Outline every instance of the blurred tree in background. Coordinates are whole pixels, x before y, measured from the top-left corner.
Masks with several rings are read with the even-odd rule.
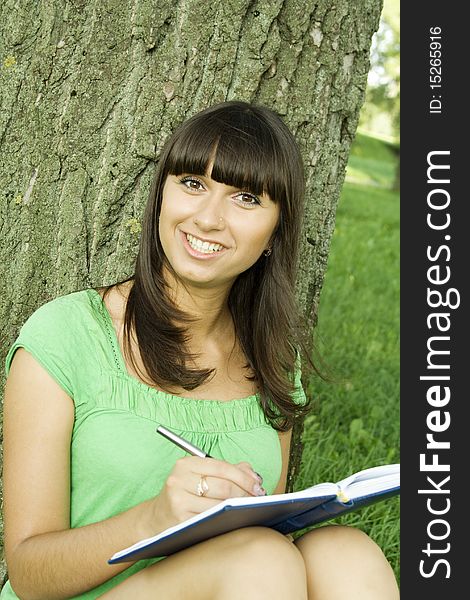
[[[369,74],[366,101],[361,113],[360,127],[379,136],[391,139],[394,143],[398,143],[399,137],[400,115],[400,0],[385,0],[379,29],[373,37],[371,52],[371,68]]]

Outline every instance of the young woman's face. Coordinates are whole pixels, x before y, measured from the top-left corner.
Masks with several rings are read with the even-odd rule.
[[[266,195],[256,196],[247,191],[228,186],[211,179],[210,174],[202,175],[183,174],[179,175],[168,175],[164,187],[159,223],[159,235],[166,257],[179,277],[187,283],[205,287],[224,285],[231,286],[238,275],[252,266],[269,246],[279,219],[279,206]]]

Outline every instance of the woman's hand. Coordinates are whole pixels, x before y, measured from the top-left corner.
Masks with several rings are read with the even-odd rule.
[[[164,529],[173,526],[210,508],[228,498],[247,496],[261,496],[266,494],[265,490],[261,487],[262,481],[259,475],[255,473],[249,464],[244,462],[235,465],[212,458],[201,458],[193,456],[188,456],[178,460],[166,481],[159,495],[149,503],[152,511],[151,520],[158,523]],[[198,495],[198,486],[205,483],[202,488],[206,490],[203,495]],[[149,530],[155,535],[155,525],[149,524]]]

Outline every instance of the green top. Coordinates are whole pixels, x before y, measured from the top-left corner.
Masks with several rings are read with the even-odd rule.
[[[70,526],[74,528],[102,520],[122,512],[158,494],[177,459],[187,454],[154,431],[158,424],[166,426],[216,458],[233,463],[248,461],[264,478],[263,484],[269,495],[275,489],[281,473],[281,454],[278,434],[266,421],[256,395],[230,401],[196,400],[173,395],[150,387],[128,374],[110,316],[97,290],[89,289],[60,297],[40,307],[24,324],[6,359],[7,375],[15,350],[22,347],[32,354],[74,401],[75,417],[71,445],[71,503]],[[95,598],[127,577],[148,565],[153,560],[138,562],[97,588],[77,597],[83,599]],[[306,402],[298,370],[296,374],[297,389],[294,400],[298,403]],[[0,595],[1,600],[17,598],[7,581]]]

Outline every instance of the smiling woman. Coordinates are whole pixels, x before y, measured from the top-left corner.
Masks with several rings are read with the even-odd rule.
[[[144,218],[142,237],[133,283],[126,305],[124,324],[124,352],[132,368],[145,381],[182,393],[198,388],[199,395],[207,392],[209,380],[216,384],[217,370],[206,367],[214,362],[200,353],[210,339],[224,340],[225,352],[229,347],[244,365],[242,371],[252,383],[252,391],[260,393],[260,402],[271,425],[281,430],[289,430],[295,414],[307,410],[291,399],[295,389],[289,374],[294,372],[297,352],[306,347],[294,294],[301,226],[304,208],[304,169],[297,143],[283,121],[270,109],[241,102],[228,102],[205,109],[186,121],[174,132],[162,151]],[[185,339],[187,318],[212,309],[208,297],[216,297],[215,306],[218,313],[202,336],[203,341]],[[212,242],[224,247],[215,254],[206,252]],[[139,353],[133,351],[132,330],[138,342]],[[195,292],[204,299],[195,300]]]
[[[225,287],[227,294],[238,275],[253,266],[272,241],[279,217],[279,206],[264,194],[259,197],[215,181],[209,175],[197,179],[192,176],[179,177],[169,176],[165,183],[159,223],[159,233],[164,253],[174,272],[178,274],[179,279],[198,285]]]
[[[1,591],[1,599],[119,598],[165,598],[198,600],[339,598],[346,595],[365,600],[398,598],[393,572],[378,547],[360,531],[342,527],[322,527],[293,541],[268,528],[249,527],[213,538],[166,558],[111,565],[106,562],[119,549],[156,534],[231,497],[258,496],[285,491],[291,428],[295,416],[309,409],[301,384],[300,357],[305,351],[294,294],[304,186],[302,162],[294,138],[280,118],[268,108],[229,101],[200,112],[177,128],[162,151],[146,210],[135,274],[129,280],[101,289],[82,290],[56,299],[39,308],[26,322],[7,356],[7,382],[4,405],[4,489],[5,543],[10,579]],[[155,432],[158,425],[166,426],[212,457],[189,456]]]

